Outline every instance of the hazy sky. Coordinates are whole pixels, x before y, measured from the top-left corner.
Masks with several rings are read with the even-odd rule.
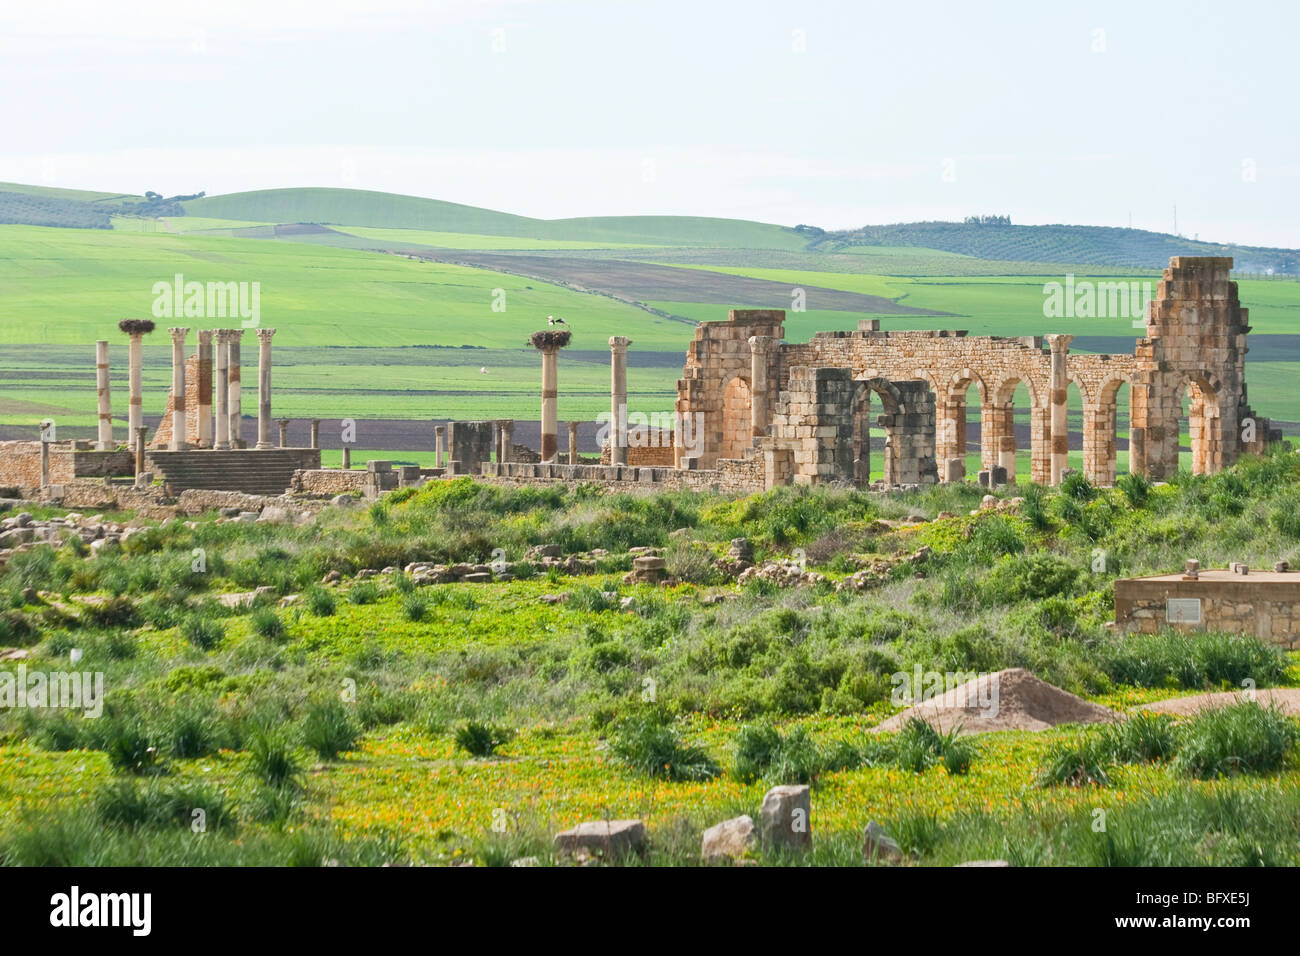
[[[1083,223],[1173,230],[1202,239],[1300,247],[1299,5],[1287,2],[990,3],[541,0],[0,0],[0,180],[133,192],[216,193],[280,186],[346,186],[417,194],[546,218],[598,214],[697,214],[829,227],[1007,212],[1017,223]]]

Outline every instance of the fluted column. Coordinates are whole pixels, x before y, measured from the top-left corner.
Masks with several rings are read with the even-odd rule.
[[[614,465],[625,465],[627,461],[627,349],[631,340],[623,336],[613,336],[608,340],[611,351],[611,419],[610,442],[610,463]]]
[[[143,427],[142,412],[142,354],[143,332],[129,332],[128,371],[128,420],[129,434],[133,439],[139,428]]]
[[[276,329],[257,329],[259,346],[258,385],[258,440],[256,446],[259,450],[273,447],[271,439],[271,341]]]
[[[169,329],[172,339],[172,432],[169,449],[173,451],[185,450],[186,445],[187,414],[186,409],[186,382],[184,349],[185,339],[189,331],[188,327],[173,327]]]
[[[211,448],[213,444],[212,402],[213,378],[213,330],[199,330],[196,354],[198,379],[197,398],[197,445],[202,448]]]
[[[231,447],[230,438],[229,387],[228,379],[230,330],[220,329],[215,331],[216,337],[216,364],[215,377],[216,381],[215,436],[214,449],[227,450]]]
[[[240,327],[228,330],[228,367],[229,435],[232,448],[243,448],[242,429],[241,380],[241,343],[243,331]]]
[[[96,344],[96,360],[98,416],[97,448],[102,451],[111,450],[113,446],[110,385],[109,341],[100,339]]]
[[[541,460],[545,462],[554,462],[557,452],[557,400],[558,390],[557,381],[558,349],[554,347],[547,347],[540,350],[542,355],[541,433]]]

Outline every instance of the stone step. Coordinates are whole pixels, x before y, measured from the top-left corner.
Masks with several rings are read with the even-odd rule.
[[[295,470],[320,468],[320,453],[318,449],[276,449],[264,450],[195,450],[179,452],[159,451],[148,452],[146,467],[167,482],[176,493],[189,489],[236,491],[252,494],[276,495],[286,493]]]

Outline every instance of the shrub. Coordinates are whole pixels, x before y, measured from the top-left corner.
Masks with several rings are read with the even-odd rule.
[[[280,788],[298,784],[302,769],[284,732],[275,726],[264,725],[255,728],[250,737],[247,750],[250,771],[270,787]]]
[[[284,621],[274,609],[269,607],[263,607],[255,609],[250,618],[252,628],[256,634],[268,640],[280,640],[286,635],[286,627]]]
[[[190,759],[214,754],[220,747],[218,721],[213,706],[206,701],[187,699],[179,702],[169,709],[163,721],[163,744],[169,754],[180,759]]]
[[[324,587],[314,586],[305,591],[305,599],[307,607],[312,614],[319,617],[332,616],[336,610],[336,599],[334,593]]]
[[[153,771],[157,766],[157,750],[141,722],[136,717],[123,720],[113,719],[114,723],[109,729],[105,749],[110,762],[115,769],[130,773],[141,774]]]
[[[1243,700],[1229,706],[1203,712],[1181,728],[1179,753],[1174,764],[1180,771],[1195,778],[1208,779],[1245,773],[1267,773],[1280,769],[1288,752],[1297,741],[1297,726],[1275,705],[1266,709],[1254,701]]]
[[[647,712],[622,719],[617,726],[610,742],[610,751],[630,768],[645,775],[663,777],[670,780],[700,781],[712,779],[720,773],[720,769],[714,760],[701,748],[685,745],[665,714],[654,712]]]
[[[457,746],[476,757],[491,757],[499,747],[509,742],[513,735],[508,729],[477,721],[469,721],[456,730],[455,739]]]
[[[1107,728],[1103,734],[1112,759],[1119,763],[1144,763],[1164,760],[1174,755],[1177,745],[1173,718],[1167,714],[1138,712],[1127,719]]]
[[[761,778],[776,784],[810,783],[825,771],[850,769],[859,765],[860,758],[855,748],[847,743],[825,749],[810,738],[805,727],[796,727],[783,737],[770,723],[761,722],[743,727],[738,735],[736,756],[733,773],[736,778],[747,783]]]
[[[403,595],[401,603],[403,614],[410,622],[421,622],[426,616],[429,604],[427,597],[414,592]]]
[[[347,706],[339,698],[328,696],[311,701],[303,717],[301,728],[303,743],[323,760],[332,760],[341,752],[354,749],[359,735],[359,730]]]
[[[1134,508],[1142,508],[1148,500],[1152,486],[1151,482],[1146,476],[1136,473],[1131,473],[1120,476],[1117,480],[1116,484],[1127,500],[1130,506]]]
[[[1045,766],[1039,772],[1038,785],[1044,787],[1062,785],[1077,787],[1092,785],[1104,787],[1110,785],[1109,771],[1112,760],[1106,742],[1100,738],[1092,736],[1081,736],[1073,740],[1058,742],[1049,749]]]
[[[365,580],[355,584],[347,591],[347,600],[354,605],[366,605],[375,603],[380,595],[379,588],[373,581]]]
[[[186,618],[181,626],[181,634],[192,646],[205,651],[210,650],[218,646],[224,637],[224,627],[220,621],[202,614],[193,614]]]
[[[1060,493],[1077,501],[1084,502],[1090,501],[1096,496],[1097,492],[1082,472],[1072,471],[1061,480],[1059,488]]]
[[[1276,649],[1251,636],[1216,633],[1182,633],[1167,631],[1150,635],[1140,634],[1128,636],[1116,644],[1104,658],[1103,668],[1115,681],[1141,687],[1177,687],[1195,689],[1226,684],[1239,687],[1245,679],[1252,679],[1258,687],[1278,683],[1285,678],[1285,660]]]
[[[132,829],[142,827],[181,827],[192,829],[196,822],[201,821],[203,830],[225,828],[234,823],[234,816],[222,795],[201,785],[185,784],[139,786],[129,781],[122,781],[97,791],[93,802],[95,815],[101,823],[121,826]]]
[[[1008,555],[1000,559],[984,581],[982,591],[987,600],[994,603],[1008,604],[1026,600],[1038,600],[1060,594],[1070,595],[1082,571],[1078,566],[1049,553],[1039,552],[1026,555]]]

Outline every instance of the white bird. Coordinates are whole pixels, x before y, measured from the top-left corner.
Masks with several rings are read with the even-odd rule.
[[[482,374],[487,374],[489,370],[485,367],[481,367],[479,371],[481,375]]]
[[[555,325],[567,325],[566,321],[562,318],[557,318],[552,315],[548,315],[548,325],[554,326]]]

